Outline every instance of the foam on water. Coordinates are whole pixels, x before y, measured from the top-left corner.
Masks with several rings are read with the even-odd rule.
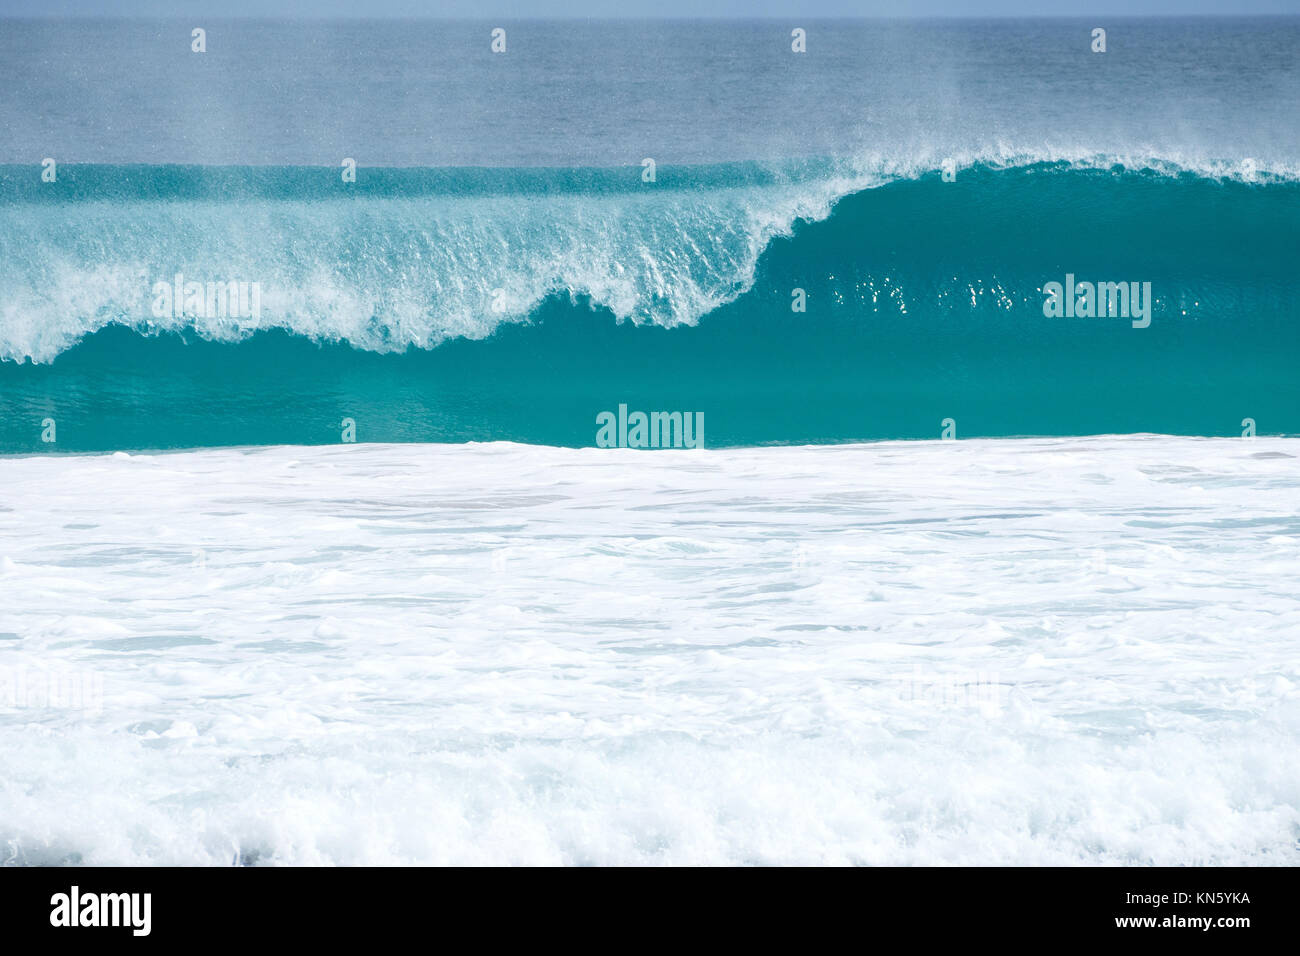
[[[0,848],[9,862],[162,863],[1300,863],[1300,686],[1298,440],[1198,440],[1146,436],[640,453],[511,445],[278,447],[145,455],[0,458],[0,753]]]
[[[356,200],[339,194],[330,170],[302,170],[298,180],[323,184],[311,198],[243,196],[231,200],[141,197],[86,202],[0,205],[0,251],[8,264],[0,279],[0,358],[48,361],[89,333],[115,322],[146,331],[192,328],[208,339],[231,341],[265,328],[285,328],[314,339],[344,341],[378,352],[431,347],[450,337],[483,338],[502,322],[523,320],[548,294],[585,295],[620,318],[669,325],[691,322],[750,288],[759,256],[772,237],[789,233],[795,221],[824,219],[836,199],[864,183],[831,175],[815,181],[688,190],[647,186],[645,191],[431,195],[406,180],[393,194]],[[199,283],[237,279],[261,286],[259,315],[243,317],[179,315],[160,314],[153,308],[154,285],[172,282],[176,273]]]

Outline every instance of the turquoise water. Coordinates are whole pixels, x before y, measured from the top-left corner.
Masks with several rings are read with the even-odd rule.
[[[192,236],[150,235],[160,261],[139,284],[136,312],[116,302],[98,314],[103,327],[69,345],[49,362],[0,363],[4,451],[56,450],[41,442],[42,420],[56,419],[58,451],[339,441],[343,417],[354,418],[360,441],[517,441],[556,445],[593,445],[596,414],[618,407],[704,412],[708,446],[938,437],[943,418],[955,419],[958,437],[1145,432],[1240,435],[1242,418],[1254,418],[1261,434],[1300,433],[1300,269],[1300,184],[1288,181],[1247,182],[1117,168],[1083,169],[1056,162],[1021,167],[964,169],[949,183],[936,172],[852,192],[822,221],[801,221],[764,247],[749,278],[740,251],[731,251],[736,273],[692,276],[708,296],[736,296],[699,316],[673,316],[673,301],[647,292],[623,322],[590,295],[536,289],[537,304],[429,348],[424,327],[372,320],[347,327],[343,342],[308,314],[288,319],[285,328],[215,328],[200,336],[187,321],[159,322],[147,312],[149,285],[187,255]],[[776,186],[757,169],[665,169],[648,199],[637,171],[375,171],[359,195],[300,202],[310,170],[130,170],[128,175],[80,168],[67,177],[71,195],[98,176],[117,182],[112,224],[130,239],[130,209],[147,222],[158,204],[203,216],[303,216],[353,247],[332,269],[362,287],[377,266],[406,272],[416,295],[449,278],[418,272],[415,263],[436,245],[410,223],[448,218],[447,203],[549,202],[562,195],[590,210],[619,210],[629,238],[680,215],[679,200],[740,189],[756,205]],[[1083,279],[1151,282],[1151,326],[1139,329],[1123,318],[1046,318],[1041,287],[1071,272]],[[299,278],[306,273],[277,233],[241,231],[238,252],[265,274]],[[112,246],[104,225],[70,218],[60,243],[93,258]],[[35,218],[72,207],[74,200],[38,201],[28,195],[9,200],[3,213]],[[389,220],[368,219],[368,196],[403,204]],[[723,250],[752,240],[702,229]],[[806,312],[791,311],[794,288],[805,289]]]

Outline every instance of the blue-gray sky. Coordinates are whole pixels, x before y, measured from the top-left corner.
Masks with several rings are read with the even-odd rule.
[[[210,17],[461,17],[465,18],[586,17],[735,17],[952,16],[1274,14],[1300,14],[1300,0],[655,0],[644,4],[631,0],[0,0],[0,14],[11,16],[91,16]]]

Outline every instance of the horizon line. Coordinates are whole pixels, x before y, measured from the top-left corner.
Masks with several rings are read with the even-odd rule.
[[[76,20],[93,21],[167,21],[188,22],[199,19],[211,22],[240,20],[270,22],[289,22],[339,20],[358,22],[404,21],[409,22],[437,21],[470,23],[506,21],[521,22],[680,22],[684,23],[778,21],[800,22],[851,21],[1084,20],[1102,17],[1115,20],[1233,19],[1300,19],[1300,12],[1226,12],[1141,13],[1100,11],[1084,13],[1055,13],[1013,14],[1009,13],[878,15],[805,15],[683,16],[593,16],[570,15],[528,16],[506,15],[458,16],[394,14],[390,15],[368,13],[363,15],[311,13],[300,15],[230,14],[211,15],[85,14],[22,14],[0,13],[0,20],[18,20],[52,22]]]

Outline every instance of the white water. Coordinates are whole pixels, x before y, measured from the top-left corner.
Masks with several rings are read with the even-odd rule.
[[[143,456],[0,458],[0,858],[10,862],[161,863],[1289,863],[1300,863],[1300,517],[1300,441],[1132,437],[658,452],[547,449],[513,445],[292,447]]]

